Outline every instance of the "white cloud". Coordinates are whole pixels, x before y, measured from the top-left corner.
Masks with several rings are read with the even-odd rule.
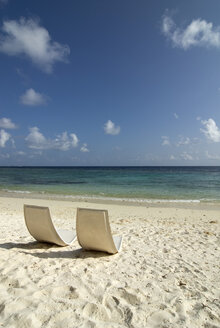
[[[105,123],[104,127],[105,133],[108,134],[112,135],[116,135],[120,133],[120,126],[116,126],[115,123],[114,123],[110,120],[109,120]]]
[[[29,154],[29,158],[32,158],[42,156],[43,154],[42,150],[36,150],[38,151],[34,151],[30,156]]]
[[[177,113],[174,113],[174,116],[177,120],[179,117]]]
[[[75,133],[74,135],[73,133],[68,135],[67,132],[64,132],[59,135],[54,139],[47,139],[40,131],[38,127],[33,127],[29,129],[30,133],[28,135],[25,140],[29,143],[29,148],[41,150],[39,149],[57,149],[62,151],[66,151],[72,148],[77,147],[78,143],[78,138]]]
[[[216,155],[209,154],[209,153],[207,150],[206,153],[205,152],[207,158],[210,159],[216,160],[220,160],[220,156],[215,154]]]
[[[22,151],[17,151],[16,154],[20,156],[22,156],[26,155],[26,153]]]
[[[86,143],[84,143],[81,148],[80,151],[83,152],[89,152],[89,150]]]
[[[27,136],[25,140],[29,143],[29,147],[31,148],[40,149],[44,149],[47,144],[47,140],[39,130],[39,128],[37,127],[33,127],[29,129],[30,132],[28,136]]]
[[[166,14],[163,18],[162,29],[163,33],[171,40],[174,46],[185,49],[185,50],[193,46],[204,46],[208,47],[212,46],[213,47],[220,48],[220,26],[214,28],[212,22],[208,23],[207,21],[199,19],[194,20],[184,29],[178,28],[171,17]]]
[[[11,139],[11,143],[13,148],[16,148],[14,139],[12,137]]]
[[[26,91],[20,98],[21,103],[25,105],[32,106],[37,106],[42,105],[46,103],[46,97],[43,95],[35,91],[34,89],[30,88],[31,89],[27,89]]]
[[[170,145],[170,141],[168,136],[164,136],[160,137],[162,138],[162,145],[165,146],[169,146]]]
[[[214,142],[220,142],[220,131],[214,120],[211,118],[207,119],[209,120],[204,120],[200,122],[206,127],[204,129],[200,129],[205,135],[207,138]]]
[[[7,141],[9,141],[11,137],[12,136],[3,129],[1,129],[0,132],[0,147],[4,148]]]
[[[186,145],[190,144],[191,142],[190,138],[188,137],[181,137],[179,143],[178,141],[177,146]]]
[[[171,155],[170,158],[170,160],[176,160],[175,156],[173,155]]]
[[[72,142],[71,143],[73,147],[77,147],[78,145],[79,140],[76,134],[70,134],[71,139],[72,137]]]
[[[5,154],[0,154],[0,158],[5,159],[9,159],[10,157],[11,156],[7,153]]]
[[[10,120],[12,119],[7,118],[4,118],[0,119],[0,128],[9,129],[15,129],[16,127],[16,125]]]
[[[187,161],[188,160],[193,160],[193,157],[189,154],[186,152],[184,152],[180,155],[182,159]]]
[[[51,148],[58,149],[64,151],[66,151],[73,147],[77,147],[78,143],[78,138],[75,134],[71,134],[68,136],[67,132],[63,132],[62,134],[57,136],[55,140],[51,142]]]
[[[30,19],[20,18],[20,20],[9,20],[4,22],[2,28],[2,34],[0,38],[0,52],[6,53],[8,55],[13,56],[20,55],[24,55],[29,58],[32,62],[48,73],[50,73],[55,62],[59,61],[64,62],[68,61],[66,59],[70,52],[68,45],[62,45],[57,42],[53,42],[47,30],[43,27],[39,25],[39,21],[35,19]]]

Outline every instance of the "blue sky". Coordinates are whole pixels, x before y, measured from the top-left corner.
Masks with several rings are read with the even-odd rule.
[[[212,0],[212,5],[206,0],[181,1],[177,0],[158,1],[148,0],[88,0],[60,1],[0,0],[0,156],[0,165],[220,165],[220,0]]]

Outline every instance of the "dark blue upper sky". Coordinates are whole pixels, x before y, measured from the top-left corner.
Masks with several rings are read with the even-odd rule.
[[[0,77],[1,91],[0,114],[0,165],[220,165],[220,0],[212,0],[212,4],[204,0],[183,1],[179,0],[158,1],[134,0],[96,0],[60,1],[0,0]]]

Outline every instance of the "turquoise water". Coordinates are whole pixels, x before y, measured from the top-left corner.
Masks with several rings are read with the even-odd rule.
[[[65,196],[98,197],[138,200],[174,200],[179,201],[220,200],[220,167],[0,167],[0,191],[8,192],[52,194]]]

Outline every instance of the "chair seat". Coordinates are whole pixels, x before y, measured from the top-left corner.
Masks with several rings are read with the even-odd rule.
[[[117,248],[118,252],[120,252],[122,247],[122,238],[123,240],[122,236],[113,236],[113,240],[116,248]]]
[[[61,229],[57,230],[56,229],[51,219],[50,212],[48,207],[44,207],[31,205],[24,205],[24,212],[25,222],[28,230],[31,235],[37,240],[41,242],[46,242],[55,244],[61,246],[66,246],[71,244],[75,241],[76,237],[76,233],[74,231],[70,231],[65,229]]]
[[[76,233],[74,231],[70,231],[65,229],[57,229],[57,233],[59,234],[60,238],[68,244],[71,244],[76,238]]]
[[[122,236],[112,236],[109,221],[108,214],[108,210],[100,210],[84,208],[77,208],[76,227],[77,239],[82,248],[89,250],[94,250],[99,251],[106,252],[110,254],[115,254],[121,250],[122,242]]]

